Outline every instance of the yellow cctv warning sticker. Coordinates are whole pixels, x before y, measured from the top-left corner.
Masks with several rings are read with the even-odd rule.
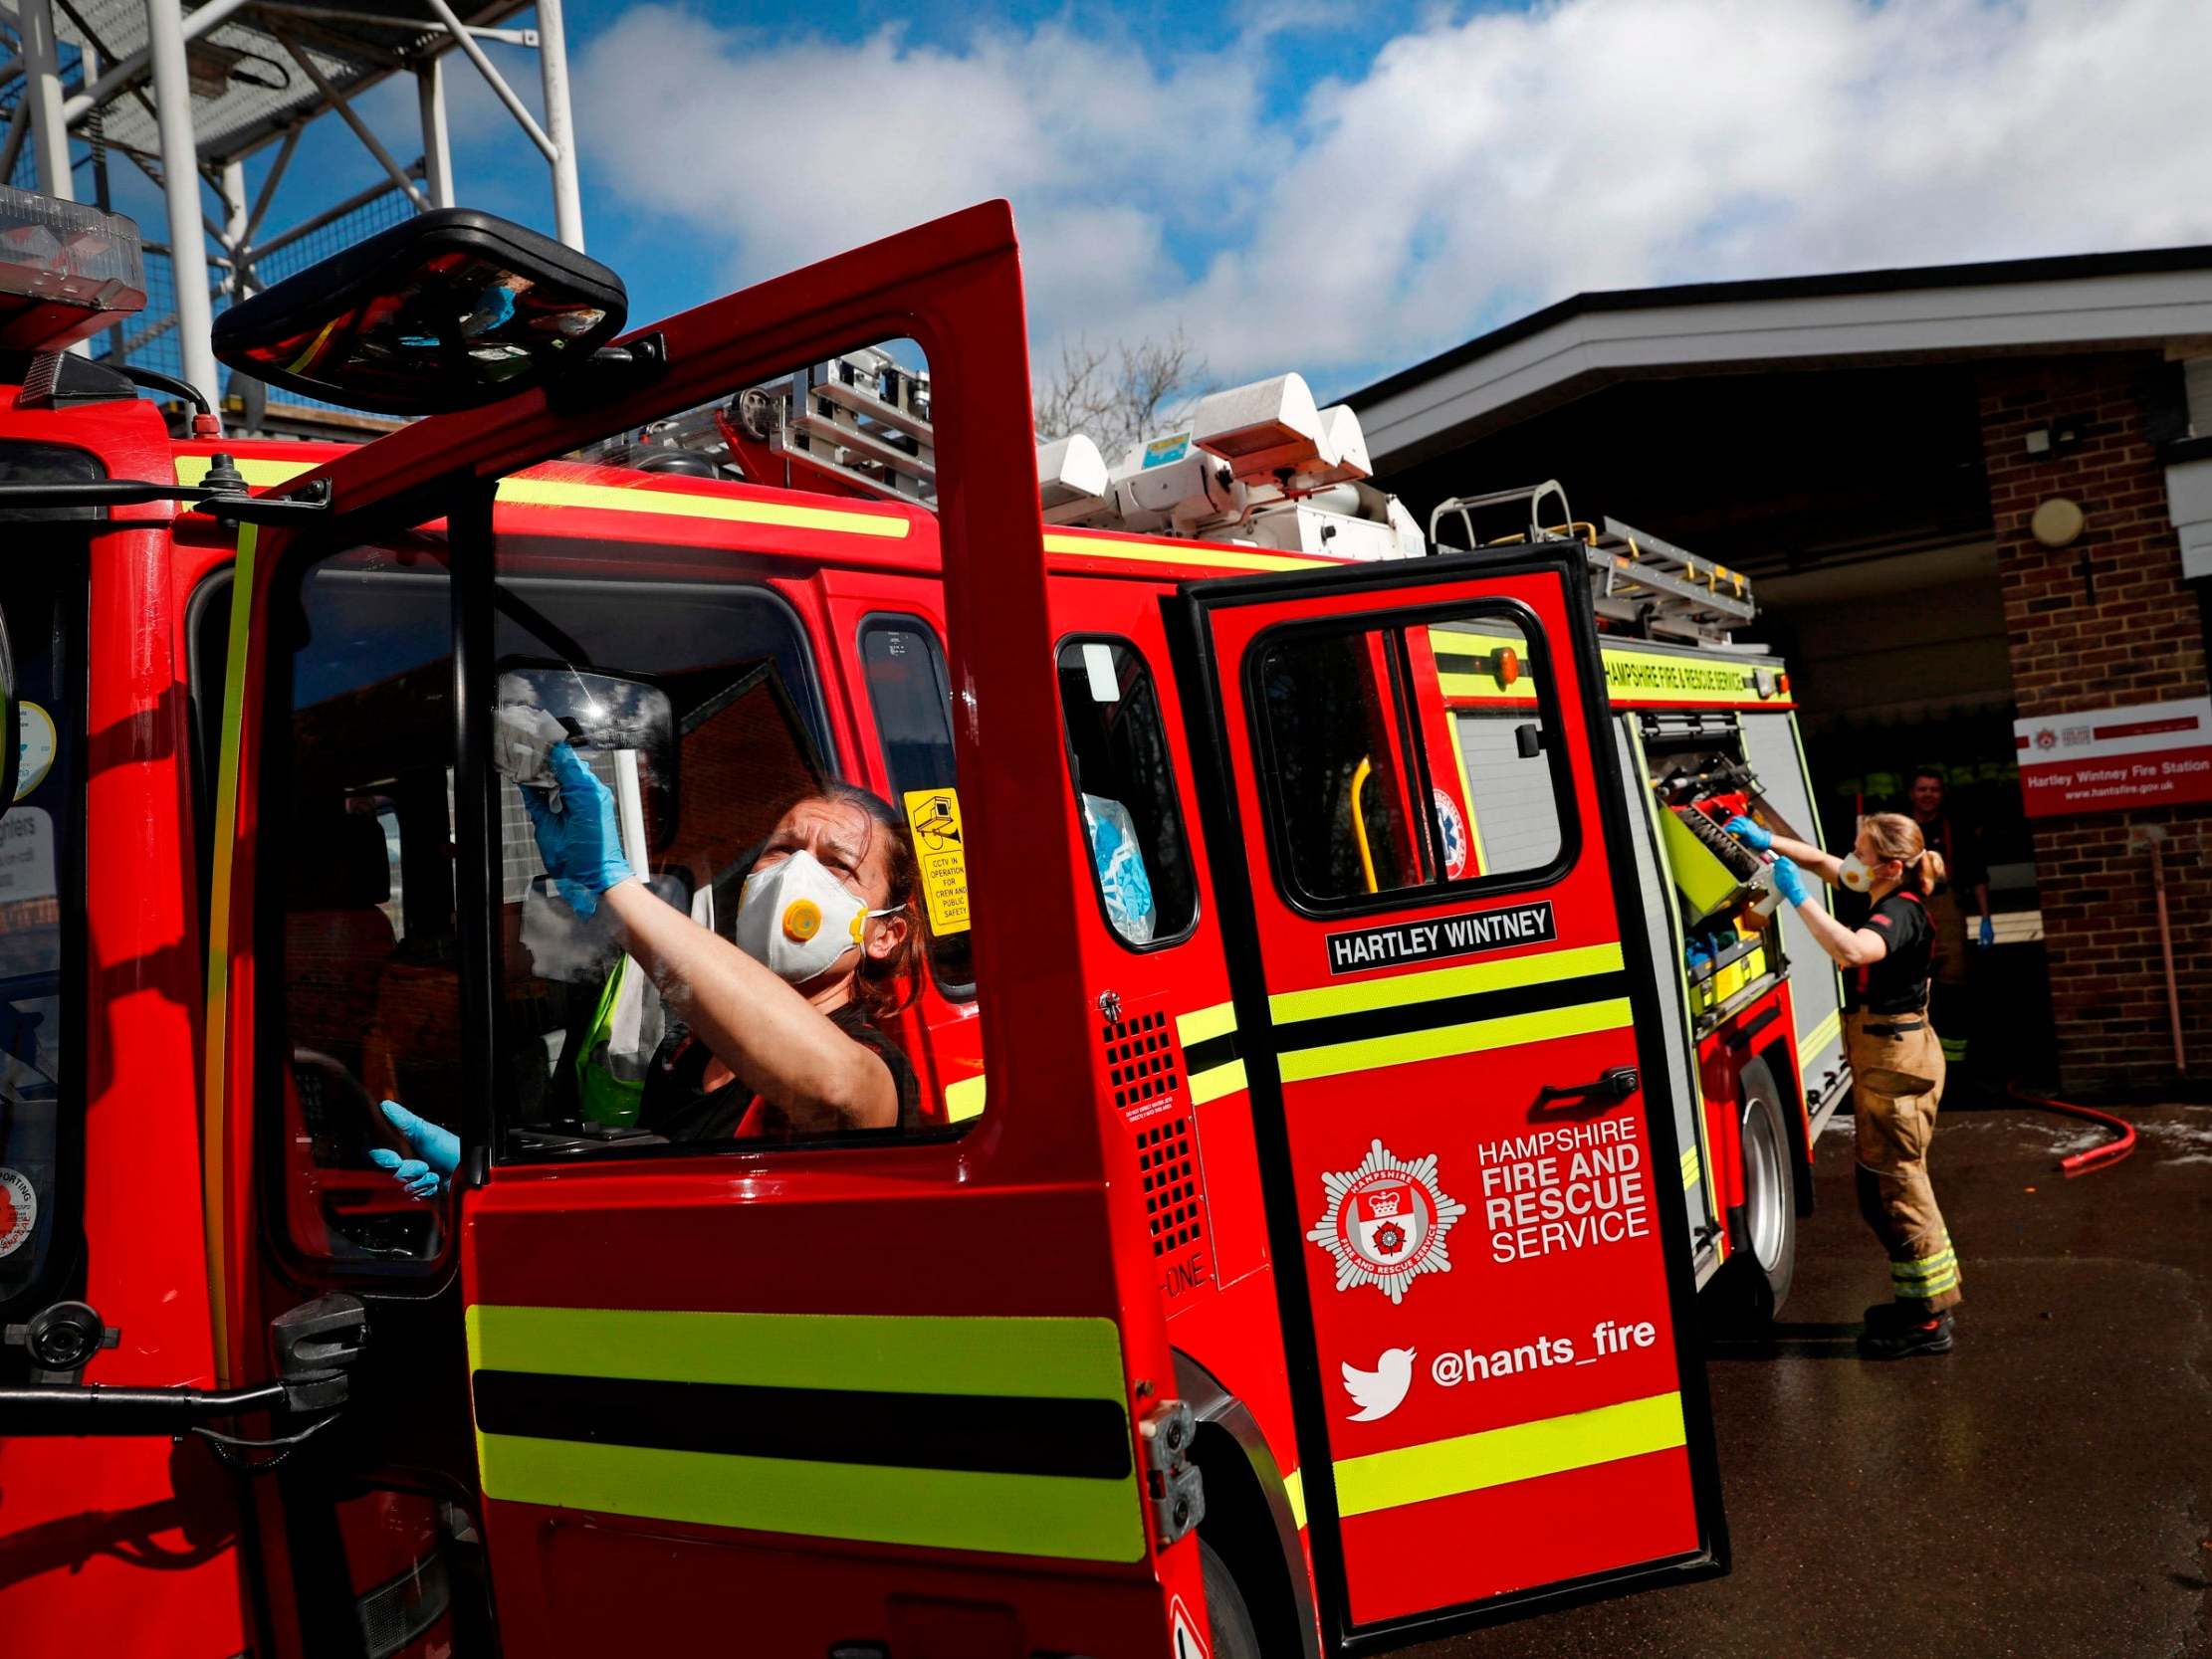
[[[902,801],[910,824],[931,931],[939,936],[966,932],[970,926],[969,894],[960,808],[956,788],[905,791]]]

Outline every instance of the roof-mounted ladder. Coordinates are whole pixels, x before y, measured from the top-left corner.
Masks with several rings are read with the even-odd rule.
[[[1669,637],[1705,643],[1727,643],[1731,630],[1749,622],[1757,612],[1748,579],[1727,567],[1691,554],[1669,542],[1608,517],[1601,524],[1575,519],[1556,480],[1538,485],[1446,500],[1430,517],[1430,539],[1440,551],[1455,520],[1458,545],[1473,549],[1541,541],[1579,540],[1584,544],[1596,610],[1601,616],[1635,627],[1650,637]],[[1545,512],[1546,502],[1556,502],[1556,513]]]

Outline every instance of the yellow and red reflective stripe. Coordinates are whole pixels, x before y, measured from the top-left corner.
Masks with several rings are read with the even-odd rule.
[[[1332,1469],[1339,1515],[1346,1519],[1685,1446],[1686,1429],[1679,1392],[1670,1392],[1334,1462]]]
[[[1143,1501],[1130,1436],[1119,1328],[1109,1319],[777,1314],[475,1305],[465,1313],[482,1490],[495,1500],[801,1536],[1069,1559],[1136,1562],[1147,1551]],[[854,1444],[880,1450],[874,1415],[992,1413],[1020,1408],[1030,1417],[1058,1412],[1088,1440],[1111,1440],[1115,1466],[1086,1473],[1008,1470],[997,1446],[906,1466],[855,1455]],[[744,1450],[706,1449],[730,1441],[723,1397],[788,1401],[785,1433],[752,1435]],[[637,1439],[624,1440],[624,1416],[588,1409],[589,1401],[630,1392],[665,1404]],[[513,1432],[502,1414],[509,1411],[555,1432]],[[1057,1440],[1032,1440],[1030,1454],[1047,1464]]]
[[[763,501],[669,489],[662,485],[626,487],[575,480],[536,478],[524,473],[500,481],[497,500],[507,506],[629,513],[816,530],[881,539],[905,539],[912,534],[913,521],[904,515],[856,511],[797,501]],[[266,488],[292,481],[324,464],[254,458],[236,463],[249,485]],[[211,462],[205,456],[181,455],[174,460],[179,484],[197,484],[203,480]]]

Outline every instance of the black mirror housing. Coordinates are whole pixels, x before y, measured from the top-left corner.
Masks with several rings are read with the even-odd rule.
[[[471,209],[441,209],[398,224],[236,305],[215,318],[213,353],[228,366],[273,386],[375,413],[411,416],[474,408],[566,373],[618,333],[627,319],[626,287],[611,269],[523,226]]]

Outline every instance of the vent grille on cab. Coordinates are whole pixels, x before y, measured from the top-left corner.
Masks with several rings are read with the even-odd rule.
[[[1165,1012],[1156,1008],[1103,1024],[1102,1041],[1116,1107],[1129,1110],[1172,1095],[1180,1086],[1182,1069],[1179,1051]]]

